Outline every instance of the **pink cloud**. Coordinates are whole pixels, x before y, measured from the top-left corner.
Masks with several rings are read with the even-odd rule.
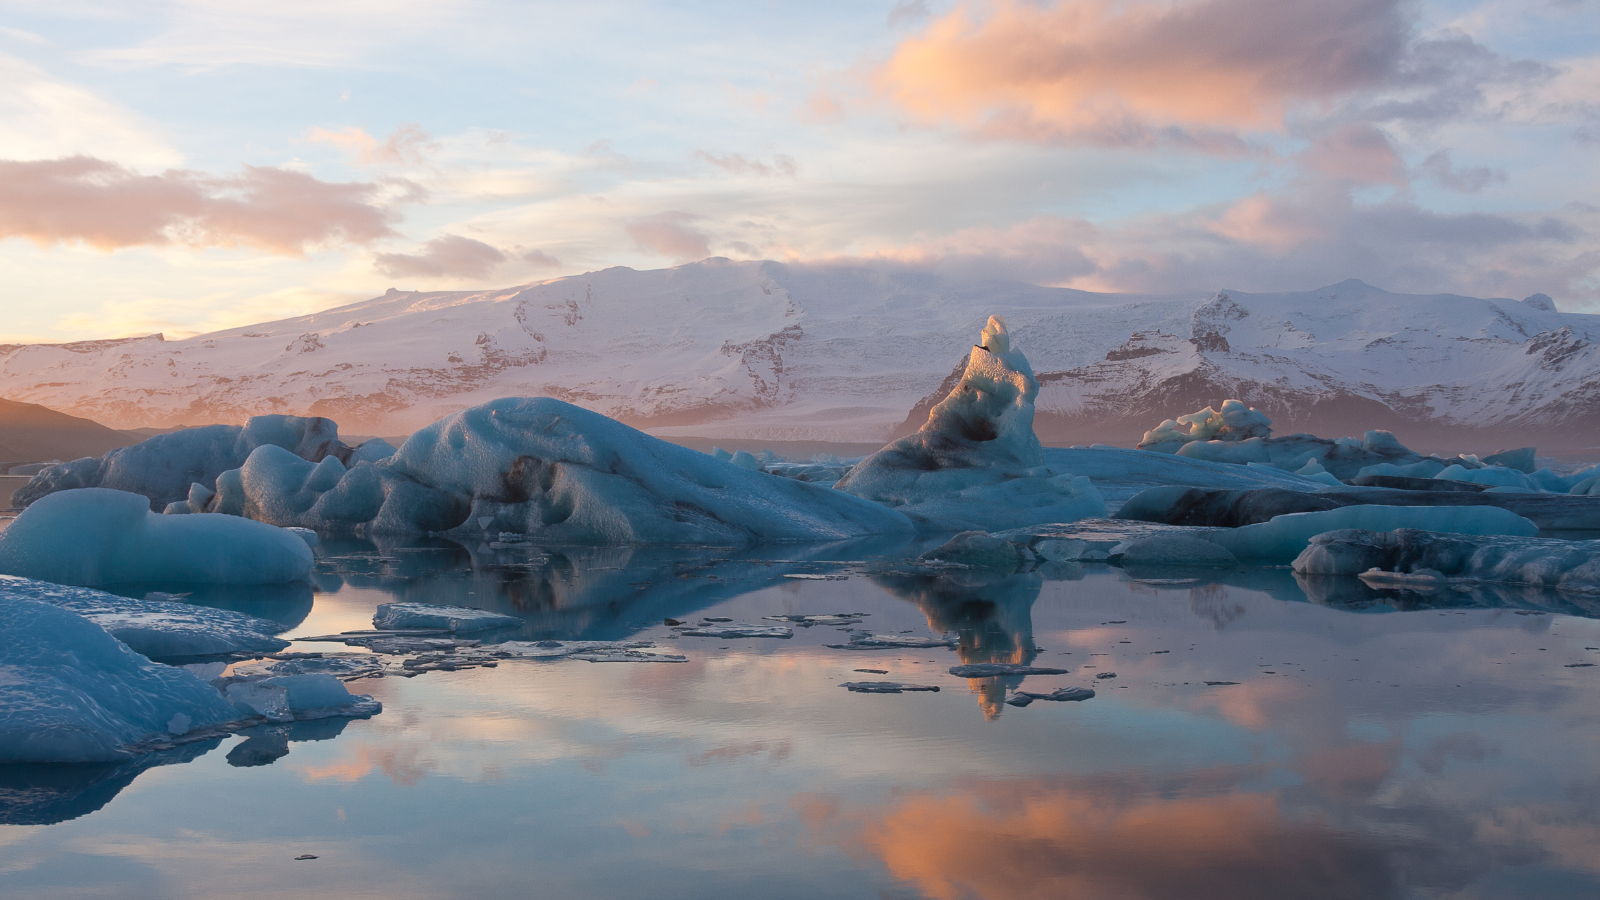
[[[547,268],[555,268],[561,266],[561,260],[548,253],[534,248],[521,254],[521,258],[524,262],[536,267]]]
[[[1405,166],[1386,134],[1371,125],[1349,125],[1335,130],[1318,138],[1301,156],[1302,166],[1334,178],[1361,184],[1388,184],[1404,187],[1407,183]]]
[[[421,199],[421,190],[408,182],[379,183],[326,183],[307,174],[278,168],[246,166],[239,176],[219,178],[180,169],[147,176],[93,157],[77,157],[23,162],[0,160],[0,238],[23,237],[43,246],[81,242],[107,251],[137,245],[248,246],[274,253],[301,255],[316,247],[344,244],[365,244],[395,234],[388,224],[397,216],[379,202],[397,186],[406,189],[396,202]]]
[[[769,177],[773,176],[794,177],[799,171],[798,163],[791,157],[785,154],[776,154],[771,164],[737,154],[730,154],[719,156],[703,151],[695,151],[694,157],[730,174]]]
[[[1395,76],[1413,34],[1400,0],[1351,0],[1337,3],[1287,2],[1280,0],[1198,0],[1194,2],[1071,0],[1045,4],[1000,0],[990,8],[964,4],[903,42],[871,78],[875,89],[921,122],[953,124],[993,137],[1041,141],[1084,141],[1120,145],[1182,142],[1215,151],[1242,151],[1239,133],[1281,130],[1288,110],[1303,104],[1326,104],[1353,92],[1378,86]]]
[[[421,252],[414,254],[379,254],[375,259],[375,266],[381,273],[394,277],[484,277],[507,258],[502,251],[490,245],[473,239],[455,235],[444,235],[426,242]]]
[[[431,136],[416,123],[408,123],[400,126],[381,142],[361,128],[351,126],[339,131],[331,131],[319,127],[310,129],[306,134],[307,140],[332,144],[355,152],[358,160],[364,165],[419,166],[424,164],[423,152],[437,147]]]
[[[628,223],[626,229],[639,248],[679,260],[688,261],[702,259],[710,255],[708,235],[693,226],[700,217],[681,211],[667,211],[638,219]]]

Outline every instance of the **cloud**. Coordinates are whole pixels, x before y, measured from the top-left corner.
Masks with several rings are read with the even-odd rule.
[[[1305,167],[1333,178],[1359,184],[1387,184],[1404,187],[1407,182],[1405,167],[1389,138],[1383,131],[1370,125],[1356,124],[1338,128],[1314,141],[1311,147],[1301,154],[1300,161]]]
[[[753,175],[763,177],[781,176],[793,178],[799,171],[798,163],[790,156],[776,153],[770,165],[759,160],[753,160],[738,154],[730,154],[719,156],[703,151],[695,151],[694,157],[730,174],[739,175]]]
[[[84,155],[59,159],[23,162],[0,160],[0,238],[23,237],[43,246],[80,242],[105,250],[141,245],[248,246],[274,253],[300,255],[319,247],[346,244],[365,244],[394,234],[389,225],[396,215],[381,202],[420,199],[420,190],[408,183],[329,183],[303,173],[276,168],[245,166],[240,176],[219,178],[187,170],[170,170],[158,175],[143,175],[113,163]]]
[[[1419,37],[1407,0],[1350,0],[1341,3],[1287,2],[1280,0],[1128,0],[1061,0],[1043,3],[1001,0],[990,6],[962,5],[901,42],[869,79],[873,90],[922,124],[955,126],[977,136],[996,139],[1117,146],[1173,146],[1217,154],[1252,154],[1256,136],[1292,133],[1304,123],[1439,119],[1486,107],[1486,85],[1528,85],[1550,79],[1555,70],[1542,64],[1503,58],[1462,34]]]
[[[135,166],[166,167],[181,165],[182,155],[159,138],[157,127],[84,89],[56,79],[26,62],[0,54],[0,83],[6,86],[0,93],[0,147],[8,158],[28,160],[48,159],[79,154],[93,154]]]
[[[1481,166],[1456,169],[1452,163],[1449,149],[1444,149],[1431,154],[1417,168],[1417,174],[1434,181],[1444,188],[1461,193],[1478,193],[1491,184],[1506,183],[1509,177],[1504,170]]]
[[[524,262],[536,267],[547,268],[556,268],[561,266],[561,261],[554,256],[541,250],[533,249],[523,253],[519,256]]]
[[[427,242],[419,254],[378,254],[375,259],[375,266],[379,272],[394,277],[411,277],[432,278],[451,277],[480,278],[488,275],[507,258],[501,250],[480,241],[456,235],[444,235]]]
[[[710,255],[709,236],[691,225],[702,217],[679,211],[667,211],[633,220],[626,225],[626,229],[638,248],[683,261],[700,260]]]
[[[305,140],[329,143],[355,152],[358,160],[365,165],[398,166],[419,166],[424,164],[423,152],[437,149],[438,145],[417,123],[406,123],[401,125],[381,142],[361,128],[351,126],[339,131],[331,131],[318,127],[308,129]]]
[[[914,25],[928,17],[929,11],[926,0],[899,0],[887,15],[887,25],[892,28]]]

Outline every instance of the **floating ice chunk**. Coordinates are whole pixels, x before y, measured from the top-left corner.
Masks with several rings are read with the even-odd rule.
[[[832,649],[861,650],[896,649],[902,648],[915,649],[934,648],[938,647],[953,648],[959,643],[956,638],[925,638],[897,635],[881,635],[858,632],[852,636],[848,644],[831,644],[825,645]]]
[[[1043,693],[1024,691],[1018,691],[1009,699],[1005,701],[1008,705],[1019,707],[1027,706],[1036,700],[1063,702],[1064,701],[1081,701],[1093,698],[1096,694],[1093,689],[1076,687],[1067,687],[1048,693]]]
[[[1293,563],[1294,572],[1305,575],[1362,575],[1373,580],[1384,580],[1412,585],[1435,584],[1446,579],[1529,585],[1583,594],[1600,593],[1600,541],[1569,541],[1520,536],[1444,534],[1412,529],[1385,531],[1347,529],[1317,535]]]
[[[746,451],[741,450],[734,453],[728,461],[731,464],[748,470],[759,471],[762,469],[762,462],[752,454]]]
[[[228,516],[212,515],[165,516],[151,513],[145,497],[127,492],[92,488],[52,493],[32,504],[0,536],[0,572],[64,584],[93,585],[126,582],[174,582],[228,584],[280,584],[309,578],[313,561],[312,552],[300,538],[273,526]]]
[[[224,678],[218,683],[228,700],[243,715],[258,715],[275,722],[315,719],[336,716],[367,717],[381,712],[381,704],[369,696],[351,694],[339,679],[326,673],[275,675],[262,678],[248,676]]]
[[[1017,664],[999,663],[979,663],[953,666],[949,670],[951,675],[968,678],[1039,675],[1054,675],[1069,674],[1070,670],[1065,669]]]
[[[392,471],[471,506],[456,512],[456,522],[425,521],[389,500],[371,531],[447,530],[472,517],[489,516],[503,528],[524,533],[534,540],[582,543],[749,543],[760,540],[833,540],[870,534],[910,533],[912,526],[903,515],[838,491],[724,464],[699,453],[652,437],[602,415],[550,398],[506,398],[458,412],[412,435],[388,464]]]
[[[232,611],[167,601],[128,598],[95,590],[0,575],[0,602],[16,599],[38,600],[71,611],[92,621],[140,654],[163,659],[245,653],[269,653],[286,647],[288,643],[274,635],[285,629],[281,624]]]
[[[1089,546],[1085,541],[1077,539],[1065,539],[1047,538],[1038,541],[1031,548],[1034,554],[1047,561],[1066,562],[1077,561],[1084,558]]]
[[[873,681],[871,682],[847,682],[840,685],[852,692],[882,694],[896,694],[906,692],[939,692],[941,687],[935,686],[883,681]]]
[[[981,531],[967,531],[959,534],[940,547],[921,554],[922,560],[937,560],[984,568],[1015,569],[1023,560],[1023,551],[1016,545]]]
[[[85,458],[44,470],[17,493],[13,502],[26,507],[49,493],[76,488],[99,487],[142,494],[151,509],[159,510],[194,497],[190,484],[199,483],[205,491],[223,471],[238,468],[256,447],[273,445],[310,462],[349,454],[351,449],[338,440],[336,424],[325,418],[270,415],[250,418],[244,426],[218,425],[184,429],[152,437],[132,446],[115,449],[98,458]]]
[[[521,627],[525,621],[517,617],[473,608],[440,606],[416,603],[385,603],[378,606],[372,621],[375,629],[437,629],[458,633],[469,633],[499,628]]]
[[[1450,480],[1501,487],[1511,487],[1526,491],[1536,491],[1540,489],[1525,474],[1515,469],[1499,466],[1475,469],[1468,469],[1458,464],[1444,469],[1434,477],[1441,480]]]
[[[780,615],[764,616],[763,620],[784,621],[808,628],[820,625],[835,626],[858,624],[870,614],[862,613],[803,615]]]
[[[1180,534],[1153,534],[1134,538],[1117,546],[1110,554],[1112,560],[1127,568],[1151,567],[1234,568],[1240,563],[1232,552],[1212,540]]]
[[[183,669],[153,663],[81,616],[40,601],[0,597],[0,756],[0,763],[112,761],[132,756],[134,745],[172,735],[169,727],[187,718],[185,731],[232,722],[239,715],[217,690]]]
[[[1138,444],[1139,449],[1148,449],[1164,444],[1219,441],[1231,442],[1270,436],[1272,423],[1266,415],[1236,399],[1229,399],[1222,402],[1220,410],[1208,407],[1193,413],[1166,420],[1154,430],[1147,432]]]
[[[1403,528],[1476,535],[1534,536],[1539,530],[1534,523],[1505,509],[1481,506],[1441,507],[1413,507],[1361,505],[1317,512],[1295,513],[1277,516],[1267,522],[1211,532],[1208,538],[1227,549],[1240,559],[1273,560],[1291,560],[1298,556],[1316,535],[1338,530],[1356,528],[1374,531],[1387,531]]]
[[[1422,478],[1433,478],[1446,468],[1446,464],[1438,459],[1429,458],[1404,465],[1398,465],[1386,462],[1362,467],[1356,473],[1356,477],[1371,476],[1380,476]]]
[[[1043,465],[1043,450],[1033,429],[1034,401],[1039,389],[1025,355],[1011,348],[1003,319],[991,317],[958,385],[931,410],[927,423],[916,433],[900,439],[862,460],[836,483],[836,489],[895,508],[929,531],[995,530],[1045,522],[1064,522],[1105,513],[1104,501],[1088,479],[1058,472]]]
[[[1593,476],[1575,483],[1570,489],[1569,494],[1575,496],[1600,496],[1600,476]]]
[[[687,636],[727,638],[793,638],[793,629],[779,626],[766,626],[743,624],[723,625],[707,624],[681,630],[677,633]]]
[[[1501,466],[1513,469],[1526,474],[1532,474],[1535,470],[1536,447],[1525,447],[1519,449],[1502,451],[1486,456],[1481,459],[1482,464],[1486,466]]]

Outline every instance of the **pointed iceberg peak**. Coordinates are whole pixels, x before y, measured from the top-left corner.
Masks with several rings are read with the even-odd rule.
[[[979,346],[996,354],[1003,354],[1010,352],[1010,342],[1006,322],[1001,316],[991,315],[981,333],[980,337]]]

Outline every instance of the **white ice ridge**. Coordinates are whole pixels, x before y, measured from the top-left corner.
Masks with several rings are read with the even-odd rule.
[[[1104,501],[1087,478],[1056,471],[1044,465],[1044,452],[1033,428],[1034,402],[1039,388],[1025,355],[1012,348],[1003,318],[991,316],[969,356],[966,370],[957,386],[931,410],[928,420],[917,433],[901,438],[861,461],[834,485],[839,490],[895,508],[929,531],[999,530],[1044,522],[1065,522],[1106,513]]]
[[[748,543],[758,541],[809,541],[912,532],[911,522],[899,513],[822,486],[753,471],[650,436],[607,417],[552,398],[504,398],[455,413],[416,433],[389,459],[346,467],[331,457],[314,464],[272,444],[255,449],[242,467],[219,475],[215,494],[197,508],[247,516],[280,525],[385,533],[443,532],[470,538],[512,532],[548,543]]]
[[[0,763],[114,761],[131,756],[130,745],[238,719],[240,714],[216,689],[188,671],[151,662],[85,618],[43,602],[0,598],[0,732]]]
[[[268,653],[283,649],[289,643],[277,637],[284,625],[230,610],[217,609],[178,602],[129,598],[97,590],[0,575],[0,603],[16,600],[33,600],[47,603],[85,617],[140,654],[158,659],[248,653]]]
[[[312,552],[300,537],[272,525],[224,515],[164,516],[152,513],[145,496],[101,488],[84,488],[51,493],[29,506],[0,536],[0,573],[71,585],[96,585],[133,582],[164,582],[250,585],[287,583],[309,578],[313,562]]]

